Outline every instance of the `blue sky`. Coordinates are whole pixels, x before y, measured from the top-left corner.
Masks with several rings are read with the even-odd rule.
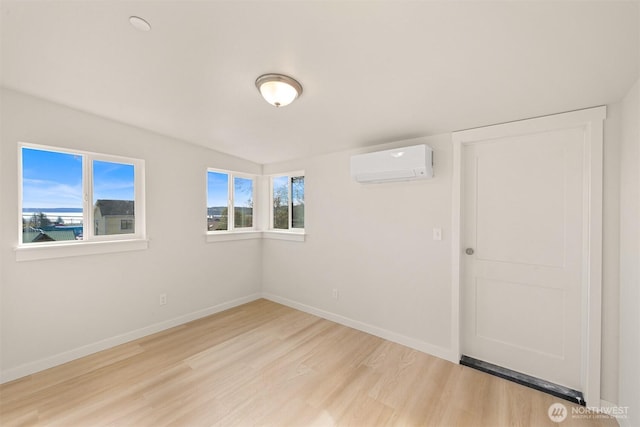
[[[82,156],[73,154],[47,151],[23,147],[22,151],[23,181],[23,208],[82,208]],[[93,165],[94,193],[94,200],[101,199],[134,200],[134,165],[98,161],[94,161]]]
[[[212,207],[227,206],[229,197],[228,192],[229,175],[225,173],[215,172],[209,171],[207,175],[207,207]],[[249,207],[253,197],[253,184],[251,179],[239,177],[234,177],[234,205],[237,207]]]
[[[23,147],[22,152],[23,180],[23,208],[39,208],[43,209],[60,208],[83,208],[82,174],[82,155],[41,150]],[[134,200],[134,165],[93,160],[93,202],[99,199]],[[225,173],[209,172],[207,176],[207,207],[227,206],[229,175]],[[253,195],[253,183],[251,179],[235,177],[234,184],[235,206],[251,206]]]
[[[251,179],[244,178],[240,177],[235,177],[234,182],[234,205],[237,207],[253,207],[253,183]]]
[[[94,187],[93,191],[94,201],[101,199],[122,200],[134,200],[135,196],[134,187],[134,165],[100,161],[93,161],[93,183]]]
[[[228,206],[228,174],[213,172],[208,172],[207,177],[207,207]]]

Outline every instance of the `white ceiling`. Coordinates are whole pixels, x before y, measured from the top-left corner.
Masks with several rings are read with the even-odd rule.
[[[640,75],[639,2],[482,2],[475,2],[235,1],[2,1],[2,85],[90,112],[261,163],[270,163],[282,160],[605,104],[620,100]],[[255,78],[270,71],[288,74],[301,81],[305,93],[292,105],[278,109],[263,101],[254,85]],[[152,26],[151,32],[138,32],[127,22],[130,15],[143,16]]]

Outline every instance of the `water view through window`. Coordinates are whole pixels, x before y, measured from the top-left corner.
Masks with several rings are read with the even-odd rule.
[[[89,153],[76,153],[69,151],[23,146],[21,150],[22,184],[22,244],[90,239],[94,236],[136,233],[135,208],[135,159],[131,164],[97,159],[111,157]],[[91,211],[85,212],[83,206],[85,192],[93,204]],[[85,223],[93,216],[93,228],[87,229]],[[84,168],[88,168],[90,179],[85,182]]]
[[[207,174],[207,213],[208,231],[228,230],[228,211],[229,189],[229,177],[227,173],[209,171]]]
[[[222,172],[213,170],[209,170],[207,174],[207,231],[230,231],[236,229],[253,228],[253,221],[254,178],[237,176],[232,172]],[[233,218],[231,223],[228,221],[230,216]],[[233,212],[228,212],[231,207]]]
[[[71,153],[42,150],[22,147],[22,242],[27,244],[51,241],[68,240],[83,240],[83,160],[81,155]]]

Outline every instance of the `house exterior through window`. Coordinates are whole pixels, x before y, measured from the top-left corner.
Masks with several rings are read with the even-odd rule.
[[[133,200],[97,200],[94,207],[95,235],[107,235],[133,233],[134,229],[135,212]]]

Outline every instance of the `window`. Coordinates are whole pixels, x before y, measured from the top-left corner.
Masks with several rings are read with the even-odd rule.
[[[234,177],[233,203],[234,209],[234,228],[253,228],[253,179],[238,177]]]
[[[242,230],[249,230],[254,228],[253,210],[254,190],[254,178],[234,173],[209,169],[207,173],[207,232]]]
[[[304,230],[304,173],[298,173],[287,175],[273,176],[271,179],[271,228],[275,230]]]
[[[207,217],[208,231],[228,230],[228,215],[229,193],[229,175],[226,173],[209,171],[207,183]]]
[[[32,245],[50,242],[62,243],[66,242],[120,240],[144,237],[143,161],[139,160],[49,147],[21,144],[20,148],[21,162],[21,245]]]
[[[94,160],[92,170],[94,220],[96,224],[95,235],[133,234],[135,229],[134,165],[116,162],[110,162]]]

